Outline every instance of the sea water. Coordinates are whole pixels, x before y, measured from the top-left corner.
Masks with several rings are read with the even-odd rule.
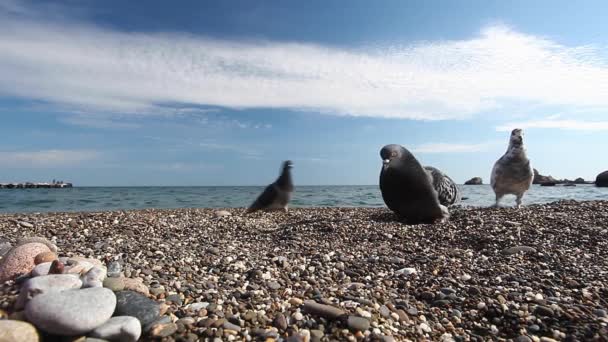
[[[218,208],[245,207],[251,204],[264,188],[253,186],[205,186],[203,187],[78,187],[63,189],[0,189],[0,212],[8,213],[31,212],[98,211],[109,210],[159,208]],[[362,186],[296,186],[291,207],[380,207],[384,205],[378,185],[364,185]],[[608,188],[600,188],[590,185],[543,187],[534,184],[524,197],[524,204],[545,203],[565,199],[582,200],[608,200]],[[464,199],[460,204],[464,206],[489,206],[494,204],[494,195],[490,185],[460,186]],[[505,196],[502,202],[503,206],[514,206],[514,196]]]

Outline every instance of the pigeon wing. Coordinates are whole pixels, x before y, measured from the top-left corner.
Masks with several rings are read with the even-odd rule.
[[[448,206],[457,203],[460,199],[460,192],[457,186],[453,180],[448,176],[443,173],[439,170],[433,167],[429,166],[425,166],[424,168],[429,176],[434,188],[437,192],[438,198],[441,205]]]
[[[247,210],[246,213],[250,213],[262,209],[266,208],[273,204],[274,201],[278,198],[279,194],[276,186],[274,182],[265,188],[265,189],[251,205]]]

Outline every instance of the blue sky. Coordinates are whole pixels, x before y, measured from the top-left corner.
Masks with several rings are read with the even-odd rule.
[[[0,112],[2,131],[0,138],[0,181],[45,181],[59,178],[80,185],[260,185],[273,181],[283,159],[293,159],[295,184],[377,184],[381,163],[378,152],[384,144],[399,143],[412,150],[423,164],[439,167],[459,182],[478,175],[487,181],[494,161],[505,152],[510,128],[523,127],[530,160],[543,173],[559,177],[591,179],[608,167],[607,160],[598,150],[608,145],[608,27],[603,16],[608,10],[606,1],[375,1],[149,1],[145,4],[126,1],[38,1],[0,0]]]

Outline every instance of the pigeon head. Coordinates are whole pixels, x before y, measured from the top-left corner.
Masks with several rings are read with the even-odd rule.
[[[517,129],[512,130],[510,138],[510,147],[514,147],[519,148],[517,147],[522,147],[523,143],[523,133],[522,129],[516,128]]]
[[[400,145],[394,144],[390,144],[383,147],[380,152],[380,155],[383,162],[383,166],[386,168],[390,165],[391,161],[396,160],[402,159],[409,155],[409,151]]]
[[[294,168],[293,167],[293,162],[291,160],[287,160],[283,162],[283,167],[282,165],[283,170],[288,169]]]

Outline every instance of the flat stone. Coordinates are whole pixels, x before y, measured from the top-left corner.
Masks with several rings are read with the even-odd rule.
[[[25,221],[19,221],[19,225],[22,227],[27,228],[33,228],[34,226],[33,224]]]
[[[44,244],[48,247],[51,252],[57,253],[57,246],[44,237],[28,237],[24,238],[17,239],[16,246],[20,246],[29,243],[40,243]]]
[[[233,215],[229,212],[225,210],[214,211],[214,216],[217,218],[232,216]]]
[[[86,333],[100,326],[110,318],[116,307],[117,300],[114,294],[111,290],[103,288],[86,288],[88,289],[69,290],[58,292],[54,292],[37,295],[27,303],[25,310],[26,318],[38,328],[52,334],[73,336]]]
[[[0,342],[36,342],[40,341],[40,337],[35,327],[29,323],[20,321],[10,320],[0,320]]]
[[[166,302],[171,302],[179,306],[181,306],[181,305],[183,302],[182,298],[177,294],[172,294],[168,296],[165,299]]]
[[[281,331],[286,330],[288,325],[287,326],[287,321],[285,316],[281,313],[279,313],[275,318],[273,322],[273,325],[278,329]]]
[[[132,316],[138,318],[142,326],[145,326],[158,318],[160,313],[160,305],[154,301],[137,292],[131,291],[120,291],[115,293],[117,301],[115,313],[114,314],[118,316]]]
[[[188,306],[188,310],[189,309],[196,312],[202,309],[208,308],[209,304],[208,302],[194,302],[196,303],[192,303]]]
[[[537,315],[542,316],[546,316],[550,317],[554,316],[554,310],[548,307],[539,305],[540,306],[537,306],[534,312]]]
[[[48,275],[52,262],[47,262],[43,263],[37,264],[31,272],[31,275],[34,277]]]
[[[344,311],[336,307],[328,305],[316,303],[315,301],[310,300],[306,300],[302,309],[303,312],[308,313],[329,319],[335,319],[342,316],[346,314]]]
[[[138,340],[141,335],[142,329],[140,322],[137,318],[129,316],[116,316],[111,318],[102,325],[94,329],[89,335],[93,337],[100,338],[112,341],[129,342],[134,342]]]
[[[79,278],[72,275],[67,275],[60,274],[56,275],[46,275],[28,279],[21,287],[19,295],[15,304],[15,310],[21,310],[25,307],[26,303],[34,297],[41,294],[53,292],[58,292],[73,289],[77,289],[82,286],[82,282]]]
[[[137,292],[147,296],[147,295],[151,294],[148,288],[142,281],[138,279],[128,278],[124,278],[124,289]]]
[[[270,289],[275,290],[277,290],[282,287],[281,286],[278,282],[274,281],[270,281],[272,282],[268,282],[267,285]]]
[[[222,327],[225,329],[233,330],[234,331],[239,332],[241,331],[241,327],[226,320],[225,322],[224,320]]]
[[[320,342],[324,335],[324,332],[320,330],[311,330],[310,332],[311,342]]]
[[[29,274],[34,269],[35,265],[34,260],[36,256],[41,253],[50,251],[46,245],[41,243],[28,243],[16,247],[10,250],[0,261],[0,283],[20,277],[18,276]]]
[[[106,277],[106,272],[105,268],[97,267],[99,266],[93,266],[82,278],[84,288],[91,287],[103,287],[103,281]]]
[[[361,317],[349,315],[347,319],[347,325],[350,330],[355,331],[365,331],[369,329],[370,325],[370,321],[368,319]]]
[[[150,293],[155,296],[157,296],[161,294],[165,293],[165,290],[166,291],[164,286],[160,285],[161,286],[154,286],[150,288],[149,289]]]
[[[59,260],[54,260],[51,264],[48,271],[48,274],[63,274],[65,269],[65,266],[63,262]]]
[[[107,288],[115,292],[124,290],[125,288],[124,278],[109,277],[103,280],[103,287]]]
[[[504,255],[511,255],[516,254],[520,252],[527,253],[529,252],[534,253],[536,252],[536,249],[532,247],[521,245],[523,246],[516,246],[503,249],[501,252]]]

